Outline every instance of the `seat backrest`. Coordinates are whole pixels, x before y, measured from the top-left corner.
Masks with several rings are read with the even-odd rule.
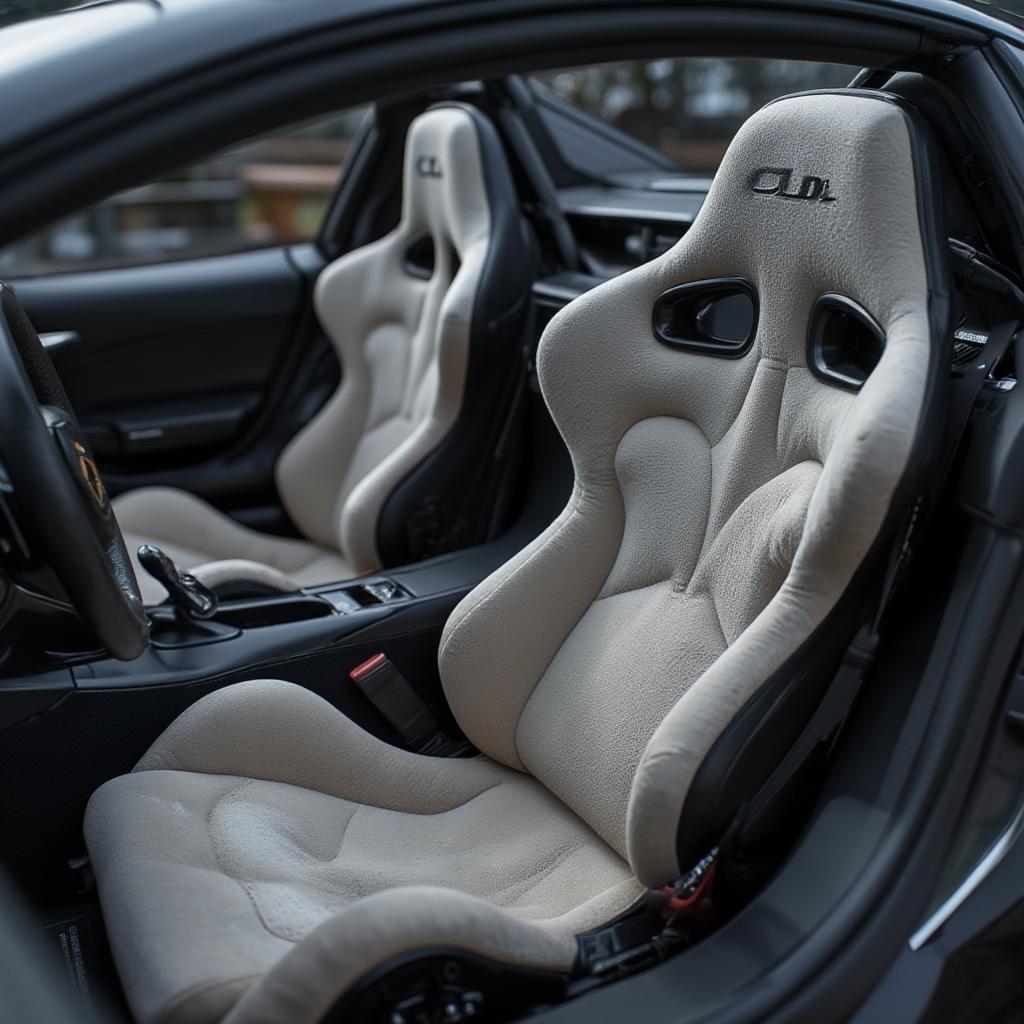
[[[439,663],[447,697],[462,728],[481,751],[533,775],[629,860],[640,881],[657,886],[681,874],[676,832],[690,783],[715,743],[766,681],[797,662],[800,648],[833,611],[890,518],[925,418],[939,365],[930,322],[930,256],[939,244],[916,142],[918,128],[911,114],[877,94],[844,91],[785,98],[757,112],[735,136],[695,223],[672,251],[583,295],[554,318],[540,342],[539,371],[544,397],[572,455],[576,485],[567,508],[542,536],[473,591],[453,612],[442,640]],[[747,338],[715,298],[744,296],[755,328]],[[884,343],[879,362],[858,391],[854,364]],[[699,289],[665,293],[701,281]]]
[[[500,404],[509,374],[500,370],[514,357],[529,294],[532,270],[526,230],[500,139],[483,114],[467,105],[446,105],[430,109],[411,122],[405,147],[402,214],[399,225],[385,237],[339,258],[322,271],[315,286],[315,310],[341,361],[343,378],[338,390],[284,450],[275,469],[279,493],[294,522],[311,540],[341,551],[357,572],[381,567],[377,528],[388,505],[394,505],[392,520],[405,523],[427,502],[432,516],[444,515],[444,500],[466,488],[466,477],[481,460],[481,410],[500,415]]]

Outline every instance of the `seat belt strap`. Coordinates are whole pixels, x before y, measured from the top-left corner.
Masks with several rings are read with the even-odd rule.
[[[740,849],[760,839],[771,822],[771,814],[779,798],[821,745],[829,741],[834,742],[860,691],[865,676],[873,661],[880,637],[873,620],[862,625],[844,653],[842,661],[823,698],[795,742],[756,793],[740,816],[736,829],[722,845]]]
[[[735,850],[761,839],[771,824],[771,812],[781,795],[822,744],[835,741],[859,694],[866,674],[872,665],[879,642],[881,625],[893,594],[897,590],[910,557],[914,536],[923,512],[927,511],[943,489],[981,388],[991,371],[1002,358],[1017,333],[1019,319],[1011,319],[993,329],[983,352],[983,362],[976,365],[957,393],[958,400],[950,411],[937,467],[930,486],[919,495],[894,543],[873,614],[858,630],[845,652],[841,663],[817,708],[791,748],[757,791],[730,829],[728,844]]]

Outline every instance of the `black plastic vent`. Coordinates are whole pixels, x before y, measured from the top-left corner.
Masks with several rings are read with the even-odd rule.
[[[846,297],[835,294],[825,294],[818,299],[812,311],[808,339],[808,363],[814,374],[825,381],[853,391],[859,390],[879,361],[885,346],[885,334],[876,321],[859,305]]]
[[[680,285],[663,293],[655,303],[652,324],[655,336],[661,343],[674,347],[726,358],[736,358],[748,351],[755,337],[758,318],[758,296],[751,283],[741,278],[719,278]]]

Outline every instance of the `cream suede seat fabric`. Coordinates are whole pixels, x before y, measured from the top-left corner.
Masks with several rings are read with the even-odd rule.
[[[377,525],[387,500],[445,441],[462,411],[471,347],[494,347],[493,322],[511,331],[525,311],[530,261],[514,186],[495,130],[478,111],[449,105],[431,109],[411,123],[406,144],[401,223],[390,235],[337,259],[320,274],[314,291],[314,308],[344,367],[342,384],[325,406],[287,446],[274,469],[282,501],[306,540],[287,540],[249,530],[201,499],[173,488],[143,488],[116,498],[114,507],[132,557],[141,543],[156,543],[184,570],[204,566],[197,574],[206,582],[220,582],[239,575],[271,584],[299,586],[346,578],[381,567]],[[433,268],[409,268],[410,249],[428,237],[432,242]],[[159,601],[166,592],[134,563],[145,600]],[[204,562],[231,560],[230,565],[206,566]],[[482,458],[471,446],[463,457]],[[437,481],[420,488],[436,493]]]
[[[198,567],[207,585],[216,585],[229,579],[246,578],[253,581],[265,580],[269,586],[305,586],[354,576],[352,565],[338,551],[308,541],[270,536],[245,527],[196,496],[176,488],[150,487],[126,493],[114,500],[118,521],[134,525],[122,527],[126,547],[131,555],[144,600],[150,603],[161,600],[166,591],[137,564],[136,552],[141,544],[156,543],[181,568]]]
[[[130,774],[103,785],[90,802],[85,829],[114,953],[134,1014],[144,1023],[313,1024],[369,969],[420,947],[456,947],[508,964],[569,971],[577,935],[626,911],[646,887],[665,884],[687,869],[676,854],[681,812],[698,769],[744,706],[783,669],[833,610],[878,536],[908,465],[937,361],[932,351],[927,273],[915,162],[909,115],[874,95],[851,93],[791,97],[761,110],[738,132],[692,229],[670,253],[583,296],[554,318],[541,341],[538,369],[544,396],[573,456],[577,486],[567,508],[543,535],[473,591],[453,612],[439,654],[442,682],[454,715],[484,757],[457,761],[426,758],[387,747],[301,688],[270,680],[229,687],[204,698],[173,723]],[[753,346],[739,358],[726,359],[664,346],[652,336],[651,314],[658,297],[678,284],[739,275],[760,295],[760,318]],[[882,359],[859,394],[838,388],[810,371],[805,352],[812,306],[825,292],[846,295],[867,309],[887,335]],[[751,188],[766,167],[829,177],[832,202],[799,201]]]
[[[283,1004],[266,1020],[316,1020],[300,1004],[309,998],[324,1010],[336,993],[337,968],[353,979],[375,963],[381,948],[368,938],[376,933],[395,953],[453,933],[500,957],[532,959],[535,929],[549,957],[570,964],[576,932],[596,926],[636,899],[642,891],[623,859],[598,839],[590,828],[533,779],[487,759],[426,759],[379,742],[310,692],[283,682],[259,681],[221,691],[195,705],[160,738],[131,775],[110,783],[95,796],[89,813],[92,857],[112,867],[132,894],[105,911],[111,931],[128,947],[147,947],[151,954],[122,961],[121,970],[138,1020],[183,1022],[218,1020],[261,976],[310,941],[340,958],[317,997],[314,978],[304,979],[293,1008]],[[149,927],[163,920],[159,954],[151,945]],[[407,886],[431,886],[418,894]]]

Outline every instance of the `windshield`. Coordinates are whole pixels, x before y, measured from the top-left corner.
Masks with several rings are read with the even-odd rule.
[[[1024,17],[1024,0],[984,0],[956,0],[961,4],[1000,19],[1019,25]]]
[[[0,26],[37,16],[68,10],[77,7],[84,6],[83,0],[6,0],[0,4]]]
[[[995,7],[1001,10],[1020,16],[1024,16],[1024,0],[1001,0],[997,3],[987,3],[986,0],[974,0],[974,5],[980,7]]]

